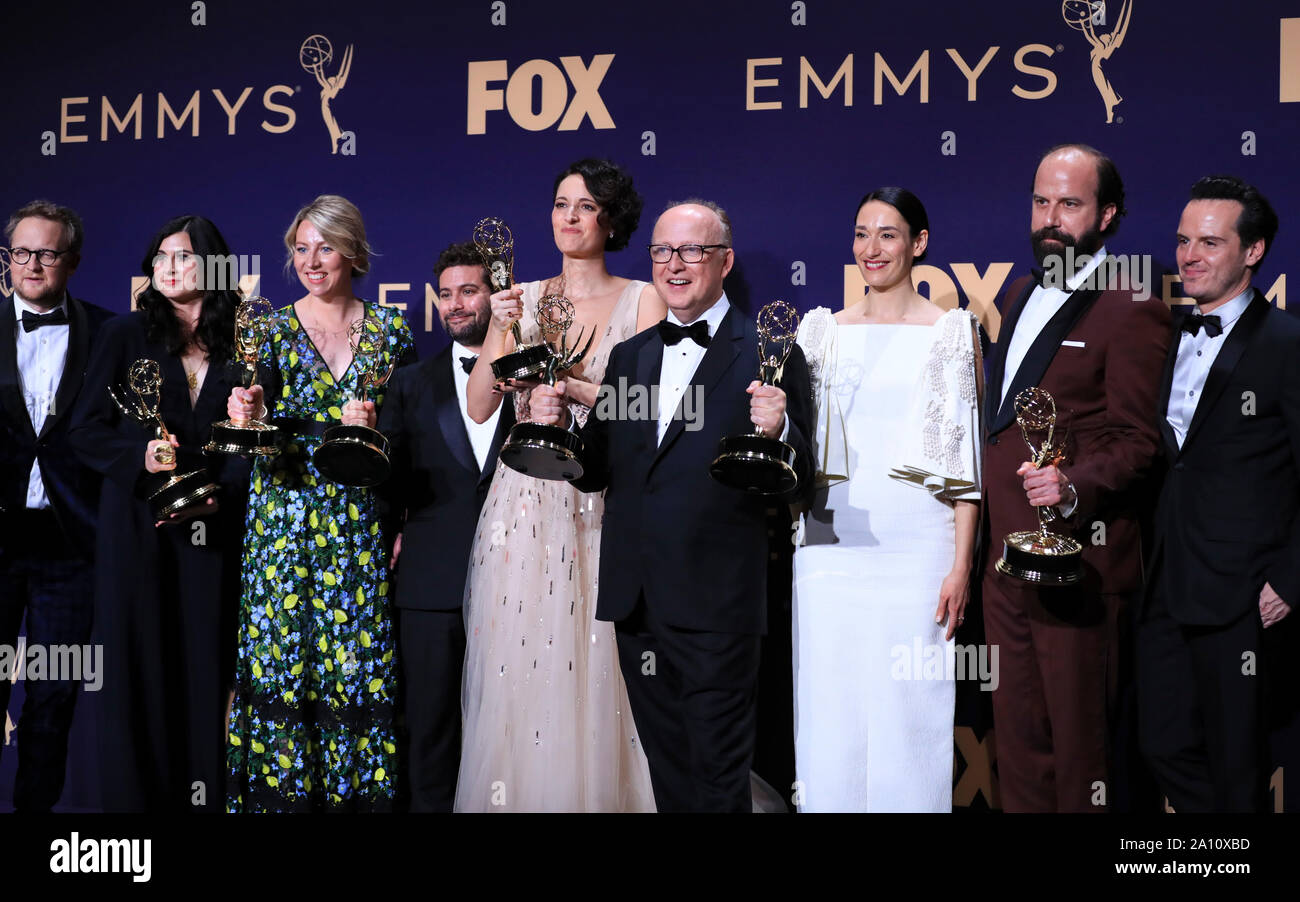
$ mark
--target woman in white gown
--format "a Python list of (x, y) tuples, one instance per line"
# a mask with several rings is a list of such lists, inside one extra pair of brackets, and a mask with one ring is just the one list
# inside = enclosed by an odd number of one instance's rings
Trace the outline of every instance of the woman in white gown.
[(964, 310), (944, 311), (917, 293), (911, 279), (912, 264), (923, 257), (928, 241), (928, 220), (919, 199), (903, 188), (883, 188), (864, 196), (857, 209), (853, 253), (868, 289), (863, 300), (835, 314), (818, 307), (802, 319), (798, 340), (810, 366), (816, 410), (817, 492), (800, 525), (794, 562), (794, 657), (797, 800), (801, 811), (951, 811), (954, 717), (953, 634), (964, 618), (978, 515), (981, 369), (976, 320)]
[[(455, 811), (654, 811), (647, 761), (638, 742), (618, 662), (613, 624), (594, 621), (604, 495), (582, 494), (566, 482), (527, 477), (499, 463), (480, 517), (467, 577), (465, 607), (467, 645), (462, 696), (464, 727)], [(665, 317), (666, 308), (652, 285), (613, 276), (606, 270), (605, 253), (625, 248), (638, 223), (642, 202), (626, 172), (608, 161), (582, 160), (565, 169), (556, 179), (551, 217), (555, 242), (562, 255), (561, 275), (546, 282), (529, 282), (492, 296), (493, 321), (468, 386), (468, 408), (473, 419), (485, 421), (503, 398), (494, 388), (489, 362), (515, 348), (508, 329), (518, 319), (525, 343), (537, 342), (536, 303), (540, 294), (561, 293), (573, 303), (577, 314), (568, 339), (597, 335), (589, 353), (564, 380), (573, 417), (585, 423), (613, 346)], [(518, 421), (528, 420), (530, 385), (509, 385)]]

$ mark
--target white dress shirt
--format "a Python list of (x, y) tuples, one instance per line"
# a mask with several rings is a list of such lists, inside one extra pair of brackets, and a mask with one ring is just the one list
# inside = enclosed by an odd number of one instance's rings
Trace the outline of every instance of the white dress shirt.
[[(691, 381), (707, 349), (687, 337), (674, 345), (665, 345), (659, 378), (657, 444), (661, 443)], [(724, 292), (718, 301), (690, 323), (682, 323), (673, 310), (668, 311), (666, 318), (668, 322), (680, 326), (687, 326), (702, 319), (708, 326), (710, 341), (716, 336), (720, 323), (730, 309), (730, 303)], [(780, 438), (783, 442), (788, 434), (789, 423), (788, 417), (783, 419), (783, 426)]]
[[(659, 398), (657, 443), (661, 443), (697, 368), (708, 349), (689, 339), (684, 339), (675, 345), (665, 345), (659, 379)], [(711, 340), (716, 335), (718, 327), (731, 307), (724, 292), (718, 301), (693, 322), (702, 319), (707, 323)], [(681, 326), (686, 326), (692, 323), (682, 323), (673, 311), (669, 310), (666, 318), (668, 322)]]
[[(30, 332), (23, 329), (22, 316), (24, 311), (40, 314), (62, 310), (68, 315), (67, 297), (49, 311), (42, 311), (26, 303), (15, 291), (13, 297), (15, 313), (16, 357), (22, 395), (35, 432), (39, 434), (53, 406), (66, 361), (69, 344), (70, 325), (64, 324), (43, 326)], [(50, 502), (41, 477), (39, 460), (34, 460), (30, 475), (25, 507), (29, 509), (49, 508)]]
[(1073, 291), (1090, 276), (1106, 257), (1106, 249), (1102, 246), (1076, 274), (1066, 280), (1067, 290), (1039, 285), (1034, 288), (1018, 319), (1008, 347), (999, 399), (1000, 408), (1020, 366), (1031, 347), (1043, 328), (1060, 309)]
[(1194, 335), (1182, 330), (1176, 357), (1166, 417), (1175, 434), (1179, 447), (1183, 445), (1212, 365), (1225, 344), (1226, 338), (1248, 305), (1253, 293), (1249, 289), (1216, 308), (1211, 315), (1219, 317), (1222, 328), (1221, 334), (1211, 337), (1203, 328)]
[[(458, 405), (480, 472), (486, 464), (501, 412), (500, 405), (484, 423), (480, 424), (475, 422), (468, 413), (467, 388), (469, 377), (461, 363), (461, 358), (478, 356), (460, 343), (453, 340), (452, 349), (452, 357), (453, 377), (458, 399)], [(513, 395), (505, 395), (501, 404), (513, 403)]]

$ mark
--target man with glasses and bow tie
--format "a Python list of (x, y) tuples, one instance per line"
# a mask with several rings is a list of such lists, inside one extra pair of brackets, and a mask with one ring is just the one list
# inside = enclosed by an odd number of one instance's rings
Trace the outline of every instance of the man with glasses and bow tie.
[(1178, 812), (1264, 811), (1267, 779), (1260, 676), (1267, 664), (1263, 633), (1287, 618), (1300, 595), (1300, 322), (1272, 305), (1251, 285), (1278, 229), (1278, 216), (1257, 189), (1234, 177), (1211, 175), (1194, 184), (1178, 225), (1176, 256), (1185, 294), (1196, 302), (1196, 312), (1178, 317), (1157, 411), (1167, 464), (1156, 510), (1150, 586), (1138, 628), (1138, 676), (1141, 745), (1169, 801)]
[[(646, 753), (658, 812), (751, 810), (750, 771), (755, 742), (760, 639), (767, 625), (767, 498), (723, 486), (709, 474), (723, 436), (761, 431), (794, 447), (799, 493), (812, 488), (812, 460), (808, 445), (810, 393), (807, 365), (797, 345), (790, 353), (780, 386), (760, 386), (757, 324), (728, 301), (722, 282), (734, 263), (730, 223), (724, 211), (712, 202), (692, 200), (670, 205), (656, 223), (649, 249), (654, 285), (670, 310), (665, 320), (614, 347), (599, 393), (615, 397), (630, 385), (659, 400), (648, 418), (617, 417), (626, 404), (597, 404), (583, 429), (585, 474), (573, 482), (581, 491), (606, 491), (596, 619), (615, 622), (620, 663), (639, 737)], [(534, 389), (530, 407), (535, 421), (569, 425), (562, 384)], [(703, 402), (687, 406), (686, 392)]]
[[(1131, 715), (1127, 712), (1126, 631), (1142, 586), (1141, 518), (1146, 509), (1159, 440), (1152, 416), (1169, 337), (1169, 309), (1141, 285), (1124, 284), (1120, 268), (1107, 265), (1105, 243), (1114, 235), (1125, 212), (1123, 183), (1113, 162), (1095, 149), (1078, 143), (1053, 147), (1040, 158), (1031, 193), (1031, 239), (1035, 258), (1048, 279), (1022, 278), (1011, 284), (1001, 303), (1003, 322), (990, 361), (985, 426), (982, 606), (987, 643), (1000, 648), (1000, 679), (992, 699), (1001, 800), (1006, 811), (1103, 811), (1130, 805), (1130, 787), (1111, 778), (1135, 773), (1132, 767), (1112, 768), (1112, 758), (1137, 759)], [(1049, 528), (1082, 544), (1083, 577), (1075, 586), (1055, 587), (1020, 580), (995, 569), (1007, 534), (1037, 526), (1036, 505), (1050, 509), (1056, 518)], [(1016, 420), (1015, 397), (1029, 387), (1039, 387), (1054, 397), (1059, 425), (1068, 430), (1067, 458), (1058, 465), (1034, 469)]]
[(462, 605), (468, 564), (478, 518), (496, 468), (499, 449), (514, 422), (513, 404), (502, 404), (484, 424), (476, 423), (467, 412), (468, 375), (480, 351), (491, 319), (489, 275), (473, 243), (465, 242), (447, 246), (434, 264), (439, 319), (452, 344), (433, 357), (396, 370), (376, 427), (391, 441), (392, 476), (378, 491), (393, 508), (399, 531), (394, 552), (396, 623), (401, 671), (401, 708), (405, 724), (403, 760), (411, 812), (451, 812), (461, 752), (461, 680), (466, 644)]
[[(85, 645), (90, 637), (93, 614), (93, 539), (99, 499), (100, 477), (78, 461), (66, 439), (70, 408), (82, 391), (105, 391), (107, 387), (82, 385), (89, 348), (101, 324), (112, 315), (106, 310), (71, 297), (65, 286), (79, 263), (84, 231), (80, 218), (72, 209), (36, 200), (15, 212), (5, 225), (13, 293), (0, 304), (0, 645), (14, 649), (25, 613), (27, 646)], [(46, 812), (59, 800), (64, 784), (68, 740), (79, 682), (47, 677), (25, 681), (25, 700), (17, 724), (18, 763), (13, 801), (16, 811)], [(11, 673), (0, 674), (0, 710), (8, 707)]]

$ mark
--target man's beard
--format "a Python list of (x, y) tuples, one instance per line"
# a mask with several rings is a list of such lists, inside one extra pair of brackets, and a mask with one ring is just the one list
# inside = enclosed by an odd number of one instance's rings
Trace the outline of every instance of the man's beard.
[[(1076, 269), (1081, 265), (1080, 261), (1095, 254), (1104, 244), (1099, 221), (1077, 238), (1057, 228), (1047, 227), (1031, 233), (1031, 241), (1034, 256), (1039, 268), (1046, 268), (1045, 262), (1049, 256), (1058, 255), (1065, 261), (1066, 248), (1075, 247), (1074, 258), (1076, 262)], [(1052, 238), (1062, 244), (1058, 251), (1055, 247), (1049, 248), (1044, 242)]]
[(27, 295), (15, 288), (14, 290), (22, 300), (33, 306), (44, 308), (51, 308), (58, 305), (64, 296), (65, 288), (56, 288), (47, 283), (40, 293), (33, 297)]
[(444, 319), (442, 324), (451, 339), (467, 347), (478, 347), (484, 342), (491, 319), (490, 311), (485, 311), (485, 315), (476, 315), (473, 321), (454, 330)]

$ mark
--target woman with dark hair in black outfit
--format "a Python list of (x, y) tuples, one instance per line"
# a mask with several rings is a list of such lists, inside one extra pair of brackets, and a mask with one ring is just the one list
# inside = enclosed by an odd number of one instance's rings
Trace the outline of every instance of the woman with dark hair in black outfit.
[[(237, 278), (225, 240), (210, 220), (185, 215), (167, 222), (151, 240), (141, 266), (150, 283), (137, 297), (137, 311), (110, 320), (103, 328), (86, 371), (86, 386), (72, 415), (71, 440), (85, 463), (104, 475), (96, 553), (95, 631), (104, 648), (102, 755), (104, 806), (109, 811), (221, 811), (224, 804), (224, 717), (231, 689), (244, 500), (247, 495), (248, 464), (239, 457), (202, 453), (213, 421), (222, 419), (236, 374), (232, 370)], [(107, 388), (127, 385), (130, 365), (144, 357), (158, 362), (163, 376), (158, 410), (172, 439), (155, 439), (153, 430), (120, 412)], [(171, 472), (184, 472), (201, 466), (221, 490), (202, 502), (158, 521), (147, 495)], [(135, 400), (130, 390), (118, 390), (124, 400)]]

